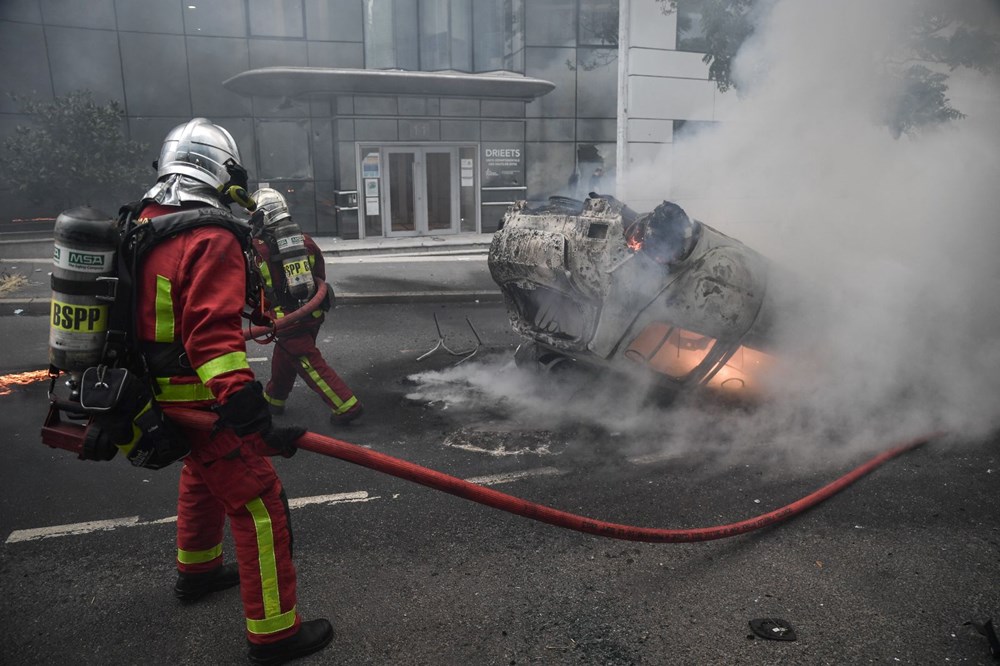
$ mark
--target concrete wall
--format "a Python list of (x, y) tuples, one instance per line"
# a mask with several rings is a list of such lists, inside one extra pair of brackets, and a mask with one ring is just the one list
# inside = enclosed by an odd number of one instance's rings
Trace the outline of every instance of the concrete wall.
[[(733, 116), (736, 94), (719, 92), (714, 81), (708, 80), (708, 65), (702, 61), (703, 54), (676, 50), (677, 22), (675, 14), (663, 14), (664, 3), (653, 0), (621, 0), (621, 15), (618, 136), (619, 196), (637, 210), (648, 210), (664, 199), (672, 198), (673, 146), (677, 121), (712, 122), (725, 121)], [(650, 164), (655, 164), (655, 182), (650, 183)]]

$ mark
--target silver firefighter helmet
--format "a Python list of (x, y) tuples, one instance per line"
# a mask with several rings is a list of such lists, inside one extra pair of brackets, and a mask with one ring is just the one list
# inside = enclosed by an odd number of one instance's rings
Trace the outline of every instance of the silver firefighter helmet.
[(164, 139), (157, 164), (158, 181), (142, 198), (162, 204), (177, 206), (185, 202), (195, 201), (209, 204), (217, 208), (228, 209), (228, 204), (222, 200), (222, 192), (231, 177), (227, 164), (242, 167), (238, 146), (228, 131), (204, 118), (197, 118), (173, 128)]
[(253, 193), (252, 198), (256, 201), (258, 210), (262, 211), (264, 216), (263, 225), (265, 229), (273, 230), (277, 227), (278, 223), (291, 217), (285, 197), (279, 192), (273, 188), (265, 187)]
[(214, 124), (206, 118), (195, 118), (190, 121), (174, 128), (167, 135), (162, 145), (158, 162), (158, 181), (169, 175), (177, 174), (189, 177), (206, 184), (217, 190), (221, 190), (230, 180), (230, 173), (226, 165), (230, 159), (237, 165), (242, 165), (240, 154), (235, 141), (230, 133), (224, 128)]

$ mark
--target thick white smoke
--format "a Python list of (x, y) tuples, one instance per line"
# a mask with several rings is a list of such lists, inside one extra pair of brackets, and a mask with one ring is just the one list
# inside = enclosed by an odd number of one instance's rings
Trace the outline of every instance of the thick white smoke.
[[(832, 298), (788, 332), (810, 351), (811, 363), (785, 369), (778, 387), (782, 398), (769, 413), (808, 428), (838, 430), (856, 441), (937, 428), (975, 437), (1000, 426), (1000, 105), (998, 80), (962, 68), (951, 72), (949, 97), (968, 118), (896, 140), (883, 124), (894, 94), (884, 75), (887, 60), (898, 58), (918, 0), (864, 1), (786, 0), (770, 4), (735, 63), (734, 72), (745, 93), (731, 119), (711, 131), (674, 144), (670, 170), (650, 164), (651, 173), (673, 172), (667, 194), (693, 214), (829, 291)], [(663, 198), (663, 183), (637, 173), (631, 183), (649, 183), (649, 191), (629, 190), (639, 198)], [(980, 8), (977, 20), (1000, 20), (996, 13), (983, 12), (986, 3), (966, 3)]]
[[(852, 454), (940, 428), (964, 437), (980, 437), (1000, 426), (1000, 86), (996, 79), (958, 68), (949, 76), (950, 98), (968, 118), (896, 139), (883, 123), (895, 91), (886, 86), (885, 60), (897, 57), (914, 11), (923, 0), (779, 0), (768, 5), (733, 68), (745, 94), (732, 118), (711, 131), (676, 142), (660, 162), (630, 172), (625, 200), (674, 200), (697, 218), (743, 242), (799, 276), (823, 292), (814, 309), (791, 322), (785, 332), (790, 361), (775, 379), (776, 399), (751, 411), (679, 406), (663, 411), (595, 382), (568, 396), (554, 391), (506, 365), (459, 369), (435, 379), (461, 385), (464, 398), (479, 394), (486, 403), (510, 403), (524, 420), (548, 428), (555, 417), (601, 423), (612, 431), (626, 431), (642, 448), (706, 448), (755, 456), (793, 452), (810, 459), (815, 452)], [(1000, 21), (994, 12), (977, 18)]]

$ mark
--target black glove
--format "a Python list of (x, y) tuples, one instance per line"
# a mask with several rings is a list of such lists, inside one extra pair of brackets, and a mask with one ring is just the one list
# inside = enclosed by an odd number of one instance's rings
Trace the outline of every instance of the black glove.
[(271, 416), (268, 404), (263, 395), (263, 389), (259, 381), (253, 381), (246, 384), (238, 391), (229, 396), (225, 404), (212, 406), (212, 411), (216, 412), (219, 417), (213, 429), (213, 434), (222, 428), (230, 428), (241, 438), (253, 433), (262, 433), (271, 428)]
[(269, 449), (273, 450), (273, 452), (265, 452), (266, 455), (280, 455), (285, 458), (291, 458), (295, 453), (297, 449), (296, 444), (297, 440), (307, 432), (305, 428), (294, 426), (286, 427), (273, 427), (260, 434), (262, 438)]

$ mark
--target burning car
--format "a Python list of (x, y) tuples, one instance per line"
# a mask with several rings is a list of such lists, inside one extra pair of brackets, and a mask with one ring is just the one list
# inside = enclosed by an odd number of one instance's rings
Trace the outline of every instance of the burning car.
[(767, 259), (738, 241), (689, 216), (677, 205), (666, 201), (651, 212), (640, 215), (612, 197), (593, 193), (584, 201), (555, 196), (535, 206), (523, 200), (511, 206), (493, 238), (488, 259), (492, 278), (501, 287), (513, 329), (525, 339), (514, 357), (520, 365), (528, 361), (549, 367), (569, 360), (614, 369), (633, 364), (649, 370), (658, 382), (677, 391), (701, 386), (747, 396), (760, 393), (762, 372), (775, 361), (772, 340), (776, 294), (768, 287), (775, 269)]

